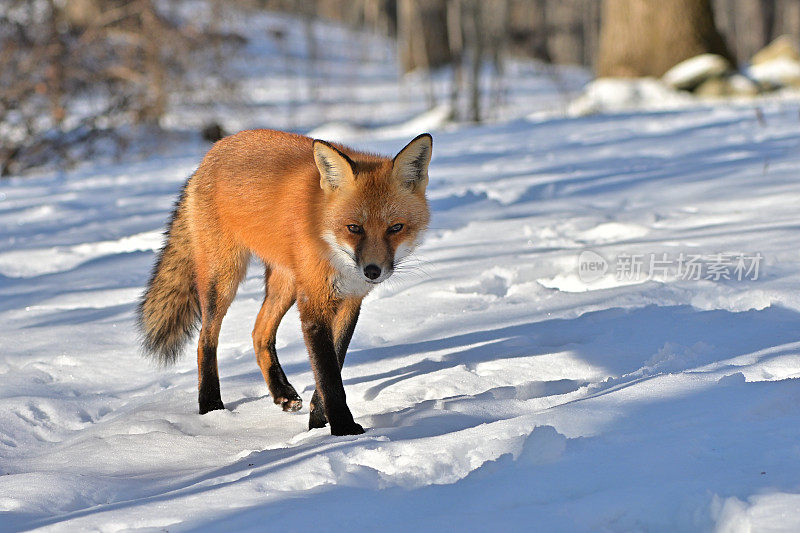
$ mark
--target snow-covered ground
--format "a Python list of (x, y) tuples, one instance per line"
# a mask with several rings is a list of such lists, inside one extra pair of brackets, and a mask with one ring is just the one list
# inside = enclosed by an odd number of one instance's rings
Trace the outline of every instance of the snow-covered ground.
[[(249, 335), (262, 297), (261, 269), (254, 264), (223, 324), (219, 353), (222, 395), (228, 410), (196, 414), (196, 368), (191, 347), (175, 369), (158, 370), (139, 357), (133, 315), (175, 196), (208, 147), (180, 144), (146, 160), (121, 165), (88, 165), (74, 172), (0, 181), (0, 526), (0, 531), (28, 530), (289, 531), (327, 530), (748, 531), (797, 530), (800, 522), (800, 104), (776, 101), (570, 118), (516, 118), (480, 127), (443, 127), (435, 131), (429, 195), (434, 217), (416, 269), (394, 276), (367, 298), (343, 373), (349, 404), (365, 435), (333, 438), (327, 429), (306, 431), (313, 381), (294, 309), (278, 331), (278, 350), (288, 376), (306, 402), (301, 413), (284, 413), (271, 402), (256, 363)], [(393, 154), (408, 141), (408, 122), (368, 133), (358, 128), (328, 127), (329, 134), (358, 147)]]

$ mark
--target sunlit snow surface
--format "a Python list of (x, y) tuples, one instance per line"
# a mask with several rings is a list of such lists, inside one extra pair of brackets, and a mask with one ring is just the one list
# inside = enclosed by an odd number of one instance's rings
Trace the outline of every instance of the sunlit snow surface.
[[(331, 438), (327, 430), (306, 431), (307, 411), (288, 415), (272, 404), (254, 359), (249, 334), (262, 297), (260, 267), (253, 266), (224, 324), (219, 350), (225, 412), (196, 415), (196, 370), (191, 348), (175, 369), (157, 370), (138, 357), (133, 311), (160, 242), (159, 234), (178, 189), (201, 157), (201, 148), (132, 165), (86, 168), (67, 175), (13, 180), (2, 183), (0, 262), (0, 375), (0, 529), (234, 529), (345, 527), (389, 529), (537, 525), (550, 530), (711, 529), (714, 525), (787, 527), (800, 521), (800, 251), (800, 137), (797, 108), (785, 103), (766, 108), (761, 126), (752, 108), (714, 108), (503, 124), (436, 132), (429, 194), (434, 217), (416, 268), (396, 275), (367, 298), (344, 372), (349, 405), (368, 433), (358, 437)], [(758, 280), (619, 280), (612, 269), (598, 281), (583, 283), (577, 269), (578, 254), (588, 249), (610, 259), (621, 254), (761, 253), (764, 258)], [(279, 331), (279, 352), (290, 379), (308, 403), (314, 385), (294, 310)], [(392, 153), (407, 139), (374, 140), (347, 139), (360, 147)]]
[[(798, 530), (800, 520), (800, 105), (788, 101), (572, 118), (518, 119), (481, 127), (446, 128), (435, 131), (429, 196), (434, 218), (414, 268), (397, 274), (367, 298), (343, 373), (349, 406), (367, 432), (359, 437), (332, 437), (327, 429), (306, 431), (313, 381), (294, 309), (278, 331), (278, 351), (288, 376), (306, 402), (302, 412), (285, 413), (272, 403), (256, 363), (249, 335), (262, 298), (261, 267), (254, 263), (223, 325), (219, 349), (222, 397), (228, 409), (198, 416), (194, 345), (175, 368), (158, 370), (138, 356), (133, 314), (175, 197), (208, 146), (174, 146), (144, 161), (122, 165), (87, 165), (71, 173), (0, 181), (0, 524), (0, 532), (36, 528), (58, 531), (147, 529), (157, 531), (483, 530), (594, 531)], [(615, 257), (688, 254), (762, 254), (758, 279), (624, 279), (614, 270)], [(328, 129), (330, 137), (369, 150), (395, 154), (409, 139), (401, 127), (369, 134), (353, 129)], [(591, 282), (579, 273), (579, 256), (588, 249), (610, 262), (606, 274)]]

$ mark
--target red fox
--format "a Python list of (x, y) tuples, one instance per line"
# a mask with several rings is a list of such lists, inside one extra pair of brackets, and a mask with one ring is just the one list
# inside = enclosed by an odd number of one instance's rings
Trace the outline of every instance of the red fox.
[(430, 219), (425, 193), (433, 139), (428, 133), (417, 136), (392, 159), (352, 150), (343, 146), (294, 134), (270, 130), (250, 130), (222, 139), (213, 146), (185, 186), (168, 224), (167, 236), (138, 309), (143, 350), (163, 365), (174, 363), (194, 329), (201, 323), (198, 345), (199, 413), (222, 409), (216, 354), (221, 323), (243, 277), (252, 253), (265, 263), (265, 297), (252, 333), (256, 358), (274, 402), (287, 411), (298, 411), (303, 403), (278, 361), (275, 345), (277, 327), (287, 310), (296, 302), (317, 387), (310, 402), (309, 429), (329, 425), (333, 436), (364, 433), (347, 406), (341, 370), (365, 295), (376, 285), (386, 280), (402, 260), (416, 247)]

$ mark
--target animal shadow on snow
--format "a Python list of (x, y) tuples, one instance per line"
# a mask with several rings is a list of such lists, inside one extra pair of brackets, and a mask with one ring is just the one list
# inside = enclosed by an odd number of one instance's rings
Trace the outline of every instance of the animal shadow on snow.
[[(355, 350), (348, 355), (347, 367), (383, 359), (399, 358), (436, 351), (436, 356), (374, 374), (345, 379), (345, 385), (379, 382), (366, 390), (363, 400), (373, 400), (390, 387), (407, 380), (463, 365), (469, 370), (484, 362), (565, 352), (565, 356), (580, 360), (600, 370), (601, 374), (611, 378), (609, 387), (659, 374), (680, 372), (798, 341), (800, 314), (782, 307), (736, 312), (721, 310), (699, 310), (690, 306), (649, 306), (635, 309), (617, 308), (587, 313), (574, 318), (547, 320), (457, 335), (434, 340)], [(557, 379), (549, 381), (529, 381), (510, 387), (501, 387), (484, 392), (498, 399), (516, 398), (520, 400), (569, 393), (587, 384), (577, 380)], [(414, 409), (405, 409), (386, 420), (387, 426), (400, 425), (404, 416), (410, 416)], [(762, 357), (778, 357), (783, 352), (774, 352)]]
[[(405, 380), (462, 365), (471, 368), (484, 362), (565, 352), (617, 378), (608, 385), (616, 388), (641, 379), (643, 368), (651, 375), (688, 370), (741, 355), (765, 351), (761, 358), (778, 357), (792, 351), (786, 345), (796, 342), (800, 324), (800, 314), (779, 306), (737, 313), (723, 310), (702, 311), (688, 306), (650, 306), (636, 309), (611, 309), (587, 313), (574, 318), (552, 319), (422, 341), (375, 348), (354, 349), (348, 356), (348, 367), (363, 363), (437, 352), (436, 359), (425, 359), (380, 373), (345, 379), (345, 385), (379, 382), (368, 389), (366, 396), (377, 397), (386, 389)], [(105, 511), (209, 492), (225, 485), (267, 478), (320, 453), (330, 456), (359, 447), (379, 445), (368, 440), (383, 433), (395, 442), (410, 441), (471, 428), (504, 416), (485, 411), (481, 416), (442, 411), (435, 408), (436, 400), (427, 400), (370, 417), (366, 438), (315, 436), (294, 445), (258, 451), (215, 470), (199, 472), (195, 476), (177, 481), (166, 490), (162, 487), (131, 500), (112, 502), (101, 507)], [(459, 401), (479, 401), (491, 398), (528, 397), (561, 394), (574, 390), (582, 384), (573, 380), (556, 379), (548, 381), (521, 383), (514, 387), (500, 387), (474, 395), (458, 396)], [(659, 420), (671, 413), (676, 402), (690, 402), (690, 398), (663, 398), (653, 408), (642, 405), (628, 409), (629, 422), (619, 419), (617, 425)], [(537, 472), (537, 476), (550, 475), (541, 481), (545, 488), (562, 477), (565, 469), (585, 467), (578, 456), (577, 462), (559, 463)], [(285, 510), (286, 499), (280, 497), (272, 504), (261, 505), (251, 511), (266, 516)], [(419, 496), (444, 493), (458, 495), (458, 488), (418, 488)], [(512, 469), (501, 469), (495, 482), (502, 487), (513, 487), (517, 477), (504, 478)], [(483, 486), (481, 468), (457, 484), (472, 483)], [(325, 501), (338, 502), (355, 489), (332, 491)], [(70, 513), (71, 518), (89, 515), (99, 510), (92, 508)], [(364, 486), (379, 485), (379, 481), (362, 472)], [(59, 522), (59, 517), (36, 521), (39, 526)], [(348, 466), (335, 463), (335, 470), (346, 477)], [(726, 404), (714, 395), (708, 409)], [(746, 383), (755, 386), (774, 386), (770, 383)], [(351, 397), (352, 404), (368, 399)], [(686, 413), (690, 407), (684, 406), (677, 414)], [(710, 390), (694, 394), (720, 394)], [(304, 370), (298, 362), (292, 370)], [(617, 462), (609, 461), (610, 468), (619, 466)], [(665, 464), (663, 472), (668, 473), (671, 467)], [(651, 409), (656, 409), (657, 417), (651, 416)], [(374, 491), (362, 492), (357, 493), (374, 495)]]
[[(610, 380), (608, 387), (619, 388), (642, 379), (643, 368), (650, 376), (687, 370), (764, 350), (761, 360), (784, 355), (793, 350), (785, 345), (796, 342), (800, 328), (800, 313), (779, 307), (739, 312), (720, 310), (703, 311), (687, 306), (648, 306), (643, 308), (602, 310), (567, 319), (553, 319), (425, 341), (353, 350), (349, 355), (348, 365), (438, 352), (436, 359), (426, 359), (381, 373), (346, 379), (345, 384), (380, 382), (366, 393), (374, 398), (389, 387), (404, 380), (461, 365), (472, 367), (483, 362), (564, 352), (618, 378)], [(694, 392), (690, 395), (662, 398), (651, 404), (637, 404), (626, 408), (626, 414), (606, 427), (606, 431), (659, 420), (671, 420), (664, 433), (688, 423), (680, 417), (695, 407), (694, 400), (730, 422), (730, 435), (718, 436), (724, 443), (735, 442), (747, 420), (739, 421), (737, 410), (753, 396), (742, 396), (739, 388), (721, 387)], [(411, 406), (369, 417), (367, 437), (384, 434), (393, 442), (412, 441), (470, 428), (503, 417), (480, 409), (478, 415), (435, 409), (436, 400), (424, 400)], [(455, 484), (417, 488), (412, 496), (406, 491), (400, 501), (419, 502), (453, 500), (455, 507), (463, 505), (463, 485), (473, 486), (478, 508), (491, 493), (504, 500), (518, 488), (519, 468), (533, 468), (506, 459), (488, 463)], [(259, 451), (202, 478), (224, 476), (245, 471), (250, 479), (273, 475), (285, 466), (320, 453), (345, 452), (360, 446), (378, 445), (349, 437), (334, 441), (324, 435), (288, 448)], [(585, 458), (580, 454), (581, 445), (571, 448), (567, 438), (568, 454), (559, 462), (537, 466), (529, 488), (545, 494), (566, 475), (567, 479), (585, 479)], [(557, 379), (492, 389), (473, 396), (463, 395), (455, 399), (465, 402), (486, 400), (489, 394), (496, 398), (543, 396), (568, 392), (582, 385), (574, 380)], [(332, 486), (316, 501), (330, 504), (329, 510), (341, 506), (355, 494), (374, 504), (371, 521), (386, 514), (393, 507), (382, 494), (396, 495), (400, 488), (381, 490)], [(247, 522), (255, 515), (266, 517), (278, 513), (290, 513), (299, 525), (320, 517), (305, 505), (295, 510), (292, 500), (282, 500), (225, 518)], [(652, 460), (652, 451), (666, 435), (659, 433), (651, 436), (652, 446), (638, 451), (635, 444), (629, 451), (636, 459), (606, 460), (603, 475), (613, 477), (626, 463), (632, 477), (639, 465)], [(785, 394), (787, 383), (743, 383), (747, 387)], [(657, 463), (664, 477), (684, 475), (666, 460)], [(588, 438), (613, 455), (613, 438), (610, 445), (601, 434)], [(366, 487), (381, 484), (362, 471), (359, 484)], [(723, 475), (708, 482), (715, 488), (724, 489), (725, 479)], [(691, 432), (678, 436), (679, 449), (694, 437)], [(692, 454), (685, 454), (687, 467), (695, 468)], [(191, 491), (210, 490), (195, 484)], [(700, 417), (695, 423), (701, 425), (709, 419)], [(368, 400), (352, 397), (354, 403)], [(553, 431), (553, 439), (564, 439)]]

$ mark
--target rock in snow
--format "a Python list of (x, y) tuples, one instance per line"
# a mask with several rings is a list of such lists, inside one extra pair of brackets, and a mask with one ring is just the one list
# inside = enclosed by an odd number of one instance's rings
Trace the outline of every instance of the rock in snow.
[(731, 70), (731, 66), (727, 59), (721, 56), (714, 54), (702, 54), (683, 61), (674, 66), (668, 71), (661, 78), (667, 85), (676, 89), (687, 90), (692, 90), (708, 79), (722, 76)]

